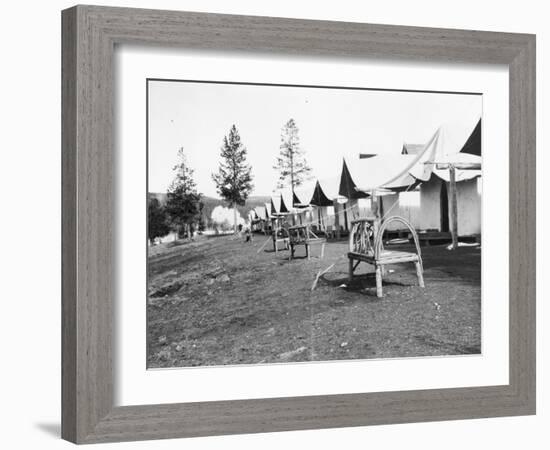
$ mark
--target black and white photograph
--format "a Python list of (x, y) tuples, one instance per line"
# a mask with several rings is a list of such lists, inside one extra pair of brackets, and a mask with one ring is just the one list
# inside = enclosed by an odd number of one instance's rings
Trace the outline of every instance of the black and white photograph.
[(221, 366), (468, 355), (481, 355), (482, 155), (482, 95), (474, 92), (444, 92), (373, 89), (360, 87), (279, 85), (195, 80), (148, 79), (146, 85), (147, 107), (147, 365), (148, 369), (200, 366)]

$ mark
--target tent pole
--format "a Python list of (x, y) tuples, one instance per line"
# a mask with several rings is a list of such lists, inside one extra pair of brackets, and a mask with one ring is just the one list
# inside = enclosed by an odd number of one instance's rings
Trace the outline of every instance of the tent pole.
[(348, 232), (349, 230), (348, 221), (348, 217), (347, 210), (349, 205), (349, 201), (343, 205), (344, 210), (344, 219), (345, 231)]
[(339, 206), (338, 201), (334, 200), (333, 202), (334, 212), (335, 223), (334, 223), (336, 234), (336, 238), (340, 240), (340, 225), (339, 210)]
[(458, 246), (458, 240), (457, 211), (457, 199), (456, 182), (456, 178), (455, 167), (451, 164), (449, 167), (450, 181), (449, 185), (450, 189), (450, 207), (451, 223), (452, 249), (456, 249)]
[(373, 206), (374, 214), (376, 219), (374, 223), (374, 235), (376, 236), (378, 232), (380, 221), (381, 214), (380, 213), (380, 203), (379, 205), (380, 198), (376, 195), (376, 191), (372, 190), (370, 193), (371, 197), (371, 203)]

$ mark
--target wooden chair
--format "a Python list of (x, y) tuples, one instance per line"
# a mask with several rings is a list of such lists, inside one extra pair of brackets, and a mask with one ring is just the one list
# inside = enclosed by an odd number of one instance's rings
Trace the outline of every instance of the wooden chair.
[(283, 227), (279, 227), (281, 228), (276, 228), (272, 231), (272, 235), (274, 252), (277, 253), (279, 250), (279, 243), (283, 243), (284, 250), (288, 250), (289, 246), (289, 239), (288, 230)]
[(324, 254), (324, 250), (326, 242), (326, 238), (319, 238), (311, 229), (310, 225), (297, 225), (288, 228), (289, 235), (289, 240), (290, 250), (289, 261), (294, 257), (295, 247), (299, 245), (304, 245), (305, 247), (307, 259), (310, 260), (310, 246), (315, 245), (321, 245), (321, 252), (320, 257), (323, 258)]
[[(348, 254), (349, 264), (349, 282), (352, 281), (354, 271), (361, 261), (375, 266), (376, 275), (376, 287), (377, 297), (383, 297), (382, 278), (384, 271), (384, 265), (404, 263), (415, 263), (416, 271), (419, 286), (424, 288), (423, 270), (420, 247), (417, 234), (413, 227), (404, 219), (398, 216), (393, 216), (383, 221), (379, 227), (379, 219), (375, 218), (367, 218), (356, 220), (352, 222), (352, 229), (349, 236), (349, 250)], [(383, 235), (386, 229), (389, 224), (396, 221), (401, 223), (409, 229), (413, 237), (416, 251), (415, 253), (411, 252), (388, 250), (384, 249), (383, 244)]]

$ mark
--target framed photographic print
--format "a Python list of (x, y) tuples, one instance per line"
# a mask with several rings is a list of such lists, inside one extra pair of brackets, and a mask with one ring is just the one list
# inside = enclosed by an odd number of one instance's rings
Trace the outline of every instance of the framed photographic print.
[(79, 443), (199, 436), (530, 414), (535, 412), (535, 41), (533, 35), (86, 6), (63, 10), (63, 438)]

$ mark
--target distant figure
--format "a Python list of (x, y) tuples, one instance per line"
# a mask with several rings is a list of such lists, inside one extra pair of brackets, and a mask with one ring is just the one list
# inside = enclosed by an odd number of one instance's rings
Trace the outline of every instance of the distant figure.
[(252, 243), (253, 239), (251, 231), (251, 229), (247, 227), (245, 230), (245, 242), (249, 242)]
[(238, 230), (239, 234), (242, 233), (243, 226), (242, 224), (238, 224)]

